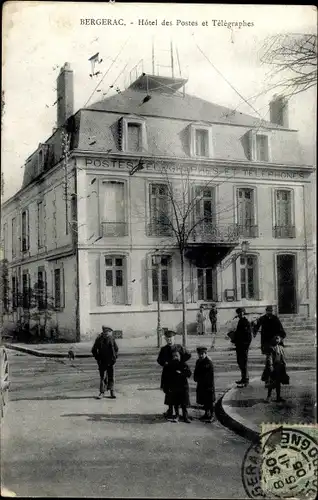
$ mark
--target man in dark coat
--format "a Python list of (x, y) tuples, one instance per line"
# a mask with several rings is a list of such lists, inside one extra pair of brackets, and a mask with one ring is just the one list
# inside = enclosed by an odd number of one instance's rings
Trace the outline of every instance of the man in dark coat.
[(199, 358), (196, 363), (194, 374), (194, 380), (197, 384), (196, 393), (197, 399), (196, 397), (197, 404), (202, 405), (204, 408), (205, 414), (199, 419), (208, 422), (212, 422), (213, 416), (213, 405), (215, 401), (214, 367), (212, 361), (207, 355), (207, 347), (198, 347), (197, 351)]
[(261, 329), (261, 349), (262, 353), (266, 355), (269, 351), (271, 347), (273, 338), (278, 336), (282, 339), (286, 338), (286, 333), (278, 317), (273, 314), (273, 306), (267, 306), (265, 314), (260, 317), (256, 322), (253, 328), (253, 333), (255, 337), (259, 329)]
[(107, 392), (109, 389), (111, 398), (116, 398), (114, 391), (114, 366), (116, 362), (118, 354), (118, 346), (112, 335), (113, 330), (110, 327), (102, 326), (102, 332), (96, 339), (92, 349), (92, 353), (97, 362), (100, 376), (100, 393), (97, 399), (101, 399), (104, 395), (106, 382), (107, 384)]
[[(185, 363), (187, 361), (191, 358), (191, 354), (181, 345), (175, 343), (175, 332), (170, 330), (166, 330), (164, 336), (165, 334), (166, 345), (161, 348), (157, 360), (158, 364), (163, 367), (169, 363), (172, 359), (175, 352), (180, 353), (181, 361)], [(173, 405), (169, 403), (168, 407), (168, 411), (164, 414), (168, 418), (172, 418), (173, 412)], [(160, 388), (163, 389), (163, 373), (162, 371), (161, 379), (161, 383)]]
[(249, 382), (248, 371), (247, 367), (248, 359), (248, 353), (252, 337), (251, 327), (250, 323), (245, 316), (245, 308), (237, 308), (236, 312), (239, 319), (234, 336), (232, 341), (235, 345), (238, 365), (241, 372), (241, 379), (235, 382), (239, 385), (247, 386)]

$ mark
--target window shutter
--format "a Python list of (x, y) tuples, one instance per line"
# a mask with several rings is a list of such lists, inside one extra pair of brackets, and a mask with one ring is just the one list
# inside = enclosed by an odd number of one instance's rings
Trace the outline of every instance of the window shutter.
[(263, 268), (261, 259), (257, 256), (256, 256), (255, 260), (255, 264), (257, 276), (258, 296), (258, 300), (263, 300), (263, 282), (264, 284), (263, 275)]
[(26, 209), (26, 249), (29, 250), (29, 211), (30, 210)]
[(152, 304), (153, 300), (152, 293), (152, 255), (148, 254), (146, 257), (146, 267), (147, 287), (147, 300), (148, 304)]
[(100, 304), (101, 306), (106, 305), (106, 290), (105, 273), (105, 257), (102, 253), (100, 256)]
[(132, 288), (131, 269), (131, 261), (129, 256), (126, 256), (125, 260), (126, 264), (126, 276), (124, 276), (124, 280), (126, 280), (127, 286), (127, 291), (126, 304), (131, 306), (132, 302), (133, 291)]
[(61, 267), (60, 270), (60, 282), (61, 288), (60, 292), (61, 300), (61, 308), (64, 308), (65, 306), (65, 286), (64, 271), (64, 267)]
[(247, 145), (248, 159), (251, 161), (253, 161), (255, 157), (255, 134), (253, 130), (251, 130), (247, 132)]
[(118, 122), (118, 143), (119, 149), (120, 151), (124, 151), (124, 121), (122, 117)]

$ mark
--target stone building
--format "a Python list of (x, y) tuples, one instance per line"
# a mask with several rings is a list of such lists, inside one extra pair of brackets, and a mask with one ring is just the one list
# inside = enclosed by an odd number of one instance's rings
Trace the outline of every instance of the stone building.
[[(187, 228), (191, 230), (184, 249), (184, 274), (188, 329), (193, 329), (199, 304), (217, 303), (220, 324), (234, 316), (235, 308), (243, 305), (249, 311), (263, 311), (266, 305), (273, 304), (280, 315), (314, 316), (314, 290), (313, 231), (311, 201), (311, 176), (313, 168), (302, 163), (301, 150), (296, 131), (288, 128), (288, 106), (284, 99), (276, 96), (270, 103), (270, 123), (185, 94), (186, 79), (163, 77), (142, 73), (127, 89), (73, 113), (73, 72), (66, 62), (57, 80), (57, 129), (26, 161), (22, 188), (2, 206), (2, 214), (5, 257), (8, 269), (8, 297), (5, 320), (9, 329), (21, 318), (32, 322), (28, 300), (30, 289), (37, 288), (37, 300), (42, 316), (49, 300), (52, 306), (45, 328), (49, 336), (54, 330), (62, 339), (79, 340), (93, 337), (105, 324), (122, 331), (124, 337), (156, 333), (158, 285), (161, 289), (161, 325), (180, 330), (182, 318), (182, 296), (180, 254), (173, 228), (176, 224), (175, 200), (180, 199), (188, 210)], [(159, 255), (161, 259), (160, 268), (153, 257)]]

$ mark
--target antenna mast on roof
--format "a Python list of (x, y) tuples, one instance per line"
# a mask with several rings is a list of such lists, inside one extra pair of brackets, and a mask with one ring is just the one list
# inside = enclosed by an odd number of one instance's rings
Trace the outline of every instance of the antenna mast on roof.
[(172, 78), (174, 78), (174, 67), (173, 50), (173, 46), (172, 39), (170, 43), (171, 60), (171, 66)]
[(154, 37), (152, 40), (152, 74), (155, 75), (155, 54), (154, 41)]

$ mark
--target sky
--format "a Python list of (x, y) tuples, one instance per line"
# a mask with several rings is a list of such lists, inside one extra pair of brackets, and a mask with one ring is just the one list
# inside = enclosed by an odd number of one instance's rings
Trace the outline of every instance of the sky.
[[(182, 76), (189, 77), (185, 92), (218, 104), (237, 109), (241, 112), (269, 119), (268, 104), (274, 92), (264, 92), (274, 81), (268, 77), (270, 68), (259, 63), (259, 52), (266, 37), (279, 33), (317, 33), (316, 10), (315, 6), (300, 6), (196, 4), (158, 4), (103, 2), (9, 2), (5, 4), (3, 13), (2, 76), (5, 103), (2, 127), (2, 143), (1, 160), (4, 183), (3, 201), (12, 196), (22, 185), (24, 162), (36, 148), (50, 136), (56, 123), (56, 80), (60, 67), (66, 62), (70, 63), (74, 73), (75, 112), (87, 103), (91, 104), (114, 93), (110, 85), (124, 89), (128, 82), (130, 70), (143, 60), (145, 71), (151, 72), (151, 47), (154, 42), (156, 67), (160, 63), (160, 73), (165, 75), (172, 70), (163, 66), (170, 66), (170, 42), (173, 42), (175, 58), (175, 74), (179, 75), (176, 53), (177, 47)], [(315, 162), (316, 125), (316, 90), (312, 89), (292, 98), (289, 103), (290, 128), (297, 129), (304, 152), (304, 163), (311, 164)], [(122, 20), (123, 25), (82, 25), (81, 19), (101, 19)], [(90, 79), (91, 66), (88, 59), (97, 52), (103, 60), (97, 67), (102, 74)], [(234, 26), (230, 29), (224, 25), (224, 21), (250, 23), (250, 26)], [(92, 91), (101, 80), (98, 93)], [(217, 21), (223, 21), (223, 26), (217, 26)], [(139, 25), (139, 20), (144, 20), (144, 25)], [(257, 99), (249, 99), (260, 93)]]

